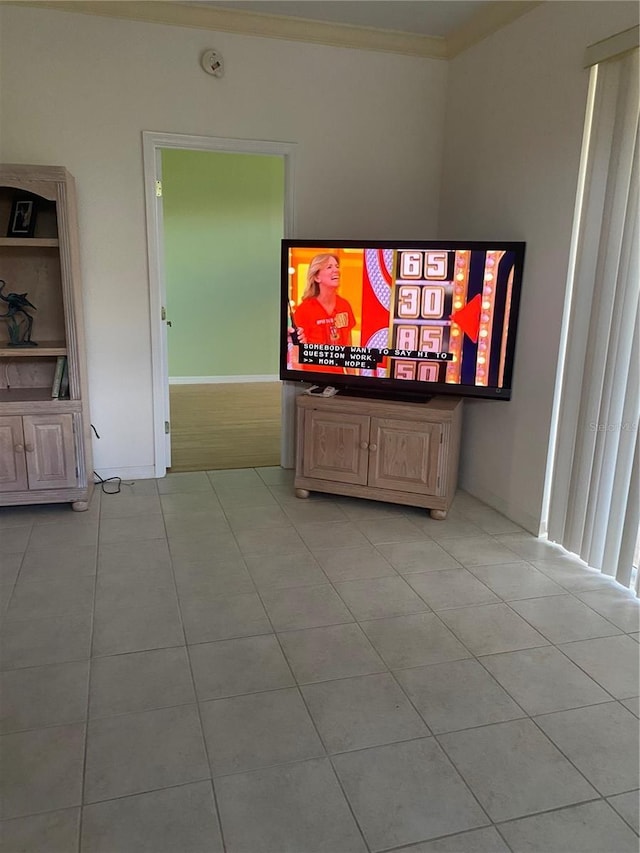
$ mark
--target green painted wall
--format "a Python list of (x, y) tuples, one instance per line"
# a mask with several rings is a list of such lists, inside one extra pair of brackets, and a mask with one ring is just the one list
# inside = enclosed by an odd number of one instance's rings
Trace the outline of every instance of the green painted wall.
[(162, 155), (163, 202), (167, 315), (173, 326), (168, 329), (169, 376), (220, 376), (278, 374), (279, 345), (280, 240), (283, 236), (284, 183), (284, 159), (278, 156), (164, 149)]

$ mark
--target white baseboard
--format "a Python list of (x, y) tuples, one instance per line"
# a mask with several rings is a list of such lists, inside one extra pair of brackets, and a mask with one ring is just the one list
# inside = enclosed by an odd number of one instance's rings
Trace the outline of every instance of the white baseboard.
[(114, 477), (119, 477), (124, 481), (147, 479), (154, 479), (156, 476), (154, 466), (143, 466), (141, 467), (125, 467), (114, 469), (96, 469), (96, 473), (104, 480)]
[(169, 385), (196, 384), (229, 384), (242, 383), (265, 382), (276, 382), (280, 380), (278, 375), (233, 375), (231, 376), (203, 376), (169, 377)]

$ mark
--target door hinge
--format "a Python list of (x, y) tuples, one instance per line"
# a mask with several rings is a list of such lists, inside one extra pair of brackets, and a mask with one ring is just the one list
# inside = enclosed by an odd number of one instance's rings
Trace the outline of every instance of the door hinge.
[(161, 320), (164, 321), (166, 320), (166, 308), (163, 306), (162, 305), (161, 312)]
[(170, 432), (170, 423), (169, 421), (165, 421), (164, 424), (164, 430), (165, 434), (169, 434)]
[(443, 433), (441, 430), (440, 435), (440, 445), (441, 443), (442, 445), (444, 436), (443, 437)]
[(155, 194), (157, 198), (163, 197), (162, 196), (162, 181), (156, 179), (155, 184)]

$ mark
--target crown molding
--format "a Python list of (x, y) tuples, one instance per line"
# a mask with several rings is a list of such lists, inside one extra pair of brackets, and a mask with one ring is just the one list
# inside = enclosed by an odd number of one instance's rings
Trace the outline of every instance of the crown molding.
[(282, 39), (335, 46), (442, 59), (446, 58), (445, 39), (370, 28), (313, 21), (248, 12), (156, 0), (77, 0), (73, 2), (66, 0), (44, 2), (26, 0), (8, 4), (100, 16), (233, 33), (261, 37)]
[(478, 10), (467, 23), (456, 30), (446, 41), (448, 59), (453, 58), (505, 26), (509, 24), (541, 5), (546, 0), (498, 0)]
[(418, 35), (396, 31), (278, 16), (164, 0), (19, 0), (0, 0), (0, 4), (24, 6), (145, 22), (241, 34), (259, 37), (274, 38), (436, 59), (452, 58), (542, 3), (545, 0), (498, 0), (480, 9), (468, 24), (460, 28), (447, 38)]

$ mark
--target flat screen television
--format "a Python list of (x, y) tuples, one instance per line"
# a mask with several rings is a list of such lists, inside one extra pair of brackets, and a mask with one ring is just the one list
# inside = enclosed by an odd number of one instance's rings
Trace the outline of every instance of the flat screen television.
[(416, 400), (443, 394), (501, 400), (511, 399), (515, 342), (525, 249), (524, 242), (486, 241), (326, 241), (288, 239), (282, 240), (281, 269), (281, 380), (300, 381), (350, 394)]

